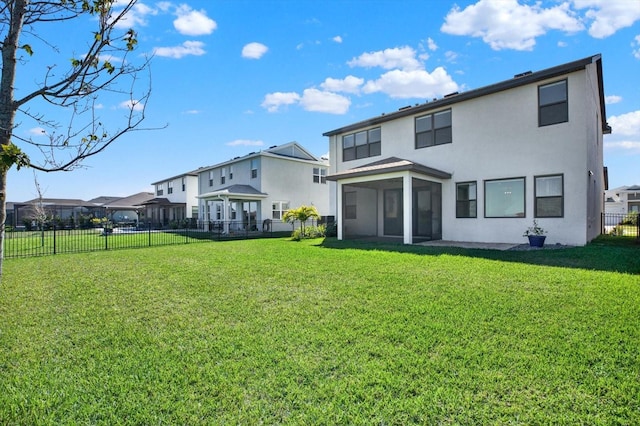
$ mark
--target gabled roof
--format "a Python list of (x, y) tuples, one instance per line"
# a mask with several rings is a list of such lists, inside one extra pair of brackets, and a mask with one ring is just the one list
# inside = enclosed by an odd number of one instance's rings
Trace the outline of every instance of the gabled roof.
[(167, 178), (154, 182), (151, 183), (151, 185), (155, 185), (180, 178), (184, 177), (189, 176), (197, 177), (198, 175), (199, 169), (195, 170), (193, 170), (188, 172), (177, 175)]
[(265, 150), (250, 153), (241, 157), (236, 157), (230, 160), (209, 166), (198, 168), (195, 172), (199, 173), (232, 164), (249, 159), (261, 156), (268, 156), (277, 158), (282, 157), (295, 160), (319, 162), (321, 161), (311, 154), (299, 144), (296, 142), (290, 142), (288, 143), (271, 147)]
[(154, 197), (154, 193), (145, 192), (142, 192), (126, 197), (115, 200), (108, 203), (103, 204), (102, 207), (113, 210), (114, 209), (130, 209), (132, 210), (141, 205), (146, 201), (150, 200)]
[(106, 203), (112, 202), (121, 198), (123, 197), (111, 196), (100, 196), (89, 200), (88, 203), (90, 203), (98, 205), (102, 205)]
[(376, 125), (403, 117), (426, 112), (472, 99), (492, 94), (567, 74), (584, 69), (589, 65), (595, 63), (596, 65), (600, 99), (600, 107), (602, 119), (602, 131), (606, 134), (610, 133), (611, 129), (606, 121), (606, 111), (605, 109), (601, 54), (589, 57), (532, 73), (528, 72), (518, 75), (511, 79), (487, 86), (465, 92), (448, 95), (441, 99), (411, 107), (402, 108), (396, 112), (382, 115), (323, 133), (323, 136), (331, 136), (357, 130), (366, 127)]
[(268, 194), (260, 192), (260, 191), (249, 185), (232, 185), (212, 192), (199, 195), (198, 198), (226, 197), (238, 197), (240, 198), (244, 197), (263, 198), (268, 196)]
[(389, 157), (389, 158), (333, 174), (327, 176), (327, 180), (334, 181), (342, 179), (357, 177), (368, 176), (401, 171), (409, 171), (433, 177), (444, 179), (450, 179), (452, 175), (447, 172), (425, 166), (421, 164), (408, 160), (395, 157)]
[(311, 154), (296, 142), (291, 142), (278, 146), (274, 146), (262, 152), (264, 152), (287, 157), (300, 159), (312, 161), (319, 161), (316, 157)]

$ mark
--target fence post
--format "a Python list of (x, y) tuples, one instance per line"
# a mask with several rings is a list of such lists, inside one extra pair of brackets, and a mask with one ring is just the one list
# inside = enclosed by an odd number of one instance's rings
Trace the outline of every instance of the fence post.
[(151, 222), (148, 222), (148, 244), (150, 248), (152, 244), (151, 235), (152, 226)]
[(57, 254), (56, 239), (56, 226), (54, 222), (53, 229), (53, 253), (54, 255)]

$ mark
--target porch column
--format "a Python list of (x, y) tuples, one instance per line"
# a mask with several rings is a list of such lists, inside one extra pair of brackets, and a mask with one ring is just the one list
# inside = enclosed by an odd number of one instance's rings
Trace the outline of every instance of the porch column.
[(403, 177), (403, 244), (412, 244), (413, 229), (412, 194), (412, 179), (410, 174), (406, 173)]
[(342, 206), (343, 198), (343, 185), (337, 180), (337, 185), (336, 198), (337, 196), (336, 205), (336, 214), (337, 228), (336, 226), (337, 232), (337, 239), (342, 241), (343, 237), (343, 217), (342, 219), (343, 211), (343, 204)]
[(230, 233), (229, 232), (228, 212), (229, 208), (229, 199), (226, 195), (222, 197), (223, 203), (222, 214), (223, 228), (223, 232), (226, 234)]

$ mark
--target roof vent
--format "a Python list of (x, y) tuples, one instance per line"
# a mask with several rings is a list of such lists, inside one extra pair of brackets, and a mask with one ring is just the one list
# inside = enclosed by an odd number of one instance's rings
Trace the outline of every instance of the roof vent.
[(532, 74), (532, 71), (528, 71), (514, 75), (514, 78), (519, 78)]
[(455, 96), (459, 94), (459, 92), (455, 91), (457, 92), (453, 92), (448, 94), (443, 97), (446, 98), (447, 98)]
[(398, 109), (400, 111), (406, 110), (411, 108), (411, 105), (407, 105), (409, 106), (405, 106)]

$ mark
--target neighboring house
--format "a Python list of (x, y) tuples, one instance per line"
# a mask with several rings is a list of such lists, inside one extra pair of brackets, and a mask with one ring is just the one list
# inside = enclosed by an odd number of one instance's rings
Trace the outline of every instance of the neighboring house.
[(154, 223), (158, 223), (166, 225), (172, 222), (182, 222), (186, 220), (198, 221), (198, 171), (196, 170), (152, 183), (155, 189), (155, 198), (145, 203), (146, 213), (146, 218)]
[(429, 240), (524, 243), (523, 232), (535, 219), (547, 232), (547, 243), (583, 245), (600, 234), (606, 178), (603, 163), (603, 135), (611, 131), (606, 121), (601, 56), (597, 55), (537, 72), (526, 72), (506, 81), (405, 108), (324, 133), (330, 140), (332, 210), (338, 219), (338, 239), (365, 237), (399, 237), (406, 244)]
[[(146, 220), (146, 216), (144, 210), (144, 204), (153, 198), (155, 194), (148, 192), (141, 192), (125, 197), (116, 198), (114, 197), (101, 197), (90, 201), (98, 206), (99, 215), (96, 211), (96, 217), (105, 217), (116, 224), (124, 224), (135, 225)], [(105, 202), (99, 203), (101, 201)]]
[(640, 213), (640, 185), (634, 185), (632, 186), (625, 186), (605, 191), (605, 213), (612, 214), (625, 215), (631, 213)]
[(83, 200), (77, 199), (37, 198), (21, 203), (13, 203), (13, 217), (15, 221), (13, 225), (18, 226), (35, 224), (41, 216), (45, 216), (49, 219), (55, 219), (66, 223), (73, 222), (77, 222), (81, 216), (87, 216), (91, 214), (91, 210), (95, 206), (91, 203)]
[(267, 231), (291, 230), (291, 225), (282, 223), (282, 215), (286, 210), (304, 205), (314, 205), (322, 216), (329, 215), (329, 191), (326, 178), (329, 167), (328, 160), (316, 158), (296, 142), (272, 147), (208, 167), (198, 168), (200, 218), (225, 232), (252, 230)]

